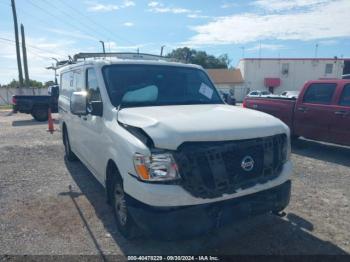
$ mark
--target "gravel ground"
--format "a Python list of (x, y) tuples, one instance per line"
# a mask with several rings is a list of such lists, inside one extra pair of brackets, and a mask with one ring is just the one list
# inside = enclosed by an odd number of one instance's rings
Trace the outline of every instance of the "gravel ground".
[(63, 158), (64, 150), (61, 141), (61, 132), (56, 132), (53, 136), (46, 132), (47, 126), (33, 121), (29, 115), (13, 115), (8, 112), (0, 112), (0, 254), (57, 255), (93, 254), (102, 256), (113, 254), (131, 255), (140, 254), (144, 255), (167, 254), (211, 254), (215, 255), (242, 254), (350, 254), (350, 148), (336, 146), (304, 140), (297, 141), (293, 146), (292, 158), (295, 168), (293, 179), (292, 199), (285, 218), (268, 215), (252, 219), (194, 239), (175, 241), (165, 241), (144, 237), (128, 242), (117, 232), (110, 207), (105, 203), (104, 190), (80, 162), (66, 163)]

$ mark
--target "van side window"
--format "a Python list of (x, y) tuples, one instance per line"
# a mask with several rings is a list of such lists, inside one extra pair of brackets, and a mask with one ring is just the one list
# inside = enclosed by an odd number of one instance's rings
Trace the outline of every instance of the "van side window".
[(77, 91), (83, 91), (84, 89), (84, 79), (82, 70), (75, 70), (74, 73), (74, 92)]
[(61, 80), (60, 91), (61, 95), (66, 96), (64, 97), (70, 98), (71, 95), (74, 90), (74, 83), (73, 78), (74, 80), (73, 72), (71, 71), (67, 72), (66, 72), (61, 75)]
[(87, 77), (86, 75), (87, 83), (88, 98), (89, 102), (95, 101), (93, 102), (101, 102), (102, 100), (99, 87), (98, 85), (97, 76), (95, 70), (96, 69), (90, 68), (88, 69), (87, 70)]
[(311, 84), (308, 88), (304, 96), (303, 102), (305, 103), (324, 104), (331, 104), (332, 99), (337, 85), (334, 83), (314, 83), (316, 84)]
[(348, 85), (345, 85), (339, 102), (339, 105), (344, 106), (350, 106), (350, 84), (346, 84)]

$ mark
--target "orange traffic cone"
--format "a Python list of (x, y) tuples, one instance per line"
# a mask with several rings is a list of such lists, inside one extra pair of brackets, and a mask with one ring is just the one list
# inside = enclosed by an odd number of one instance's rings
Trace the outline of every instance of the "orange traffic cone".
[(52, 116), (51, 112), (51, 108), (49, 108), (48, 111), (48, 130), (46, 130), (52, 134), (54, 133), (55, 129), (54, 130), (54, 125)]

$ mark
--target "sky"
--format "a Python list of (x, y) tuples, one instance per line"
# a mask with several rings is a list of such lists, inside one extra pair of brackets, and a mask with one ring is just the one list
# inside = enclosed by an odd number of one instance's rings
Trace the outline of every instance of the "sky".
[[(168, 53), (175, 48), (186, 46), (207, 52), (214, 55), (228, 54), (231, 60), (231, 66), (235, 67), (241, 58), (268, 57), (350, 57), (350, 21), (349, 16), (350, 0), (296, 0), (292, 1), (274, 0), (162, 0), (156, 1), (148, 0), (16, 0), (18, 23), (25, 26), (30, 78), (41, 81), (53, 80), (53, 72), (45, 69), (55, 61), (51, 58), (64, 59), (79, 52), (102, 52), (101, 41), (105, 41), (106, 51), (117, 52), (134, 52), (138, 49), (144, 53), (160, 54), (161, 46), (165, 46), (164, 53)], [(14, 27), (10, 0), (0, 0), (0, 84), (5, 84), (18, 77), (14, 39)]]

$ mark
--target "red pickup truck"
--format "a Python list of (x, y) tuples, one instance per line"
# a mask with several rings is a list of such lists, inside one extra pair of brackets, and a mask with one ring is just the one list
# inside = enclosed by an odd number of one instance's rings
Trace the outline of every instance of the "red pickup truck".
[(290, 127), (292, 137), (297, 137), (302, 136), (306, 138), (350, 146), (350, 80), (341, 79), (343, 80), (330, 80), (310, 81), (305, 84), (297, 99), (292, 99), (275, 97), (267, 98), (253, 98), (247, 97), (243, 103), (244, 107), (261, 111), (273, 115), (281, 120)]

